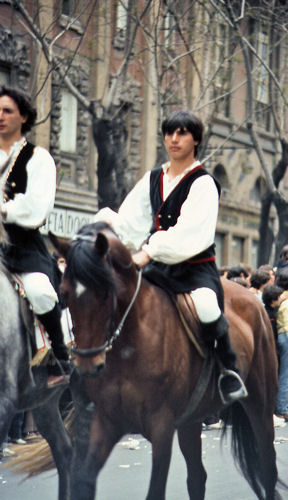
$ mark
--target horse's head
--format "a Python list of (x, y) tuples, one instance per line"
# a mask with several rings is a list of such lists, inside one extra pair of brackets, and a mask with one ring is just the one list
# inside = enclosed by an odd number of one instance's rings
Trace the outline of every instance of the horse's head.
[(109, 348), (115, 329), (115, 320), (117, 320), (117, 298), (119, 294), (119, 284), (115, 268), (118, 262), (120, 253), (126, 267), (136, 273), (129, 253), (118, 239), (110, 226), (105, 223), (97, 223), (84, 226), (74, 237), (71, 243), (50, 234), (50, 238), (53, 244), (60, 254), (66, 258), (66, 269), (62, 279), (61, 292), (69, 308), (72, 317), (76, 346), (74, 350), (75, 358), (75, 364), (80, 374), (88, 376), (98, 375), (104, 368), (106, 360), (106, 353)]

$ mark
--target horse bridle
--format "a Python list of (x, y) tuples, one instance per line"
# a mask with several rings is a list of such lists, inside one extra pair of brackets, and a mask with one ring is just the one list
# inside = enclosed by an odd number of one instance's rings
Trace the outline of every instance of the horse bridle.
[[(89, 357), (93, 357), (103, 352), (107, 352), (111, 350), (114, 342), (119, 336), (121, 332), (127, 317), (136, 299), (140, 289), (142, 276), (142, 269), (140, 269), (138, 273), (138, 277), (135, 291), (116, 329), (114, 327), (115, 292), (111, 294), (111, 319), (109, 327), (109, 332), (105, 341), (100, 347), (88, 349), (79, 349), (72, 347), (72, 352), (80, 357), (86, 358)], [(86, 236), (82, 238), (80, 235), (76, 235), (78, 239), (84, 239), (95, 243), (95, 239)], [(109, 253), (107, 256), (107, 260), (111, 268), (111, 259)]]

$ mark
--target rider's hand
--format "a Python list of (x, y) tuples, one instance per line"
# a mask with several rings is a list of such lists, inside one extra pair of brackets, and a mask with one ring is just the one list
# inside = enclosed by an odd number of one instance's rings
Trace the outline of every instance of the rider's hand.
[(132, 259), (134, 262), (137, 268), (139, 268), (139, 269), (143, 267), (147, 264), (149, 263), (150, 259), (149, 255), (143, 250), (141, 250), (132, 255)]

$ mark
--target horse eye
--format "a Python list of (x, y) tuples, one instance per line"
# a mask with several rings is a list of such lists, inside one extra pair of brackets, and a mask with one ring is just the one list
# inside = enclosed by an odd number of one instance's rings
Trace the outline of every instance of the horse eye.
[(67, 290), (63, 290), (63, 288), (61, 288), (60, 291), (62, 298), (66, 301), (68, 300), (69, 294)]

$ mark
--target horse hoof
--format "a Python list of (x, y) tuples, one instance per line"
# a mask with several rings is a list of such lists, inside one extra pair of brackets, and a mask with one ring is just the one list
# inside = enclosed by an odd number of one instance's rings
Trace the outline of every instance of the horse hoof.
[(288, 413), (284, 414), (278, 414), (277, 412), (276, 417), (277, 417), (281, 419), (283, 419), (286, 421), (284, 422), (288, 422)]
[(3, 455), (1, 456), (5, 458), (8, 457), (15, 456), (16, 454), (16, 452), (7, 447), (4, 447), (0, 452), (0, 456)]

